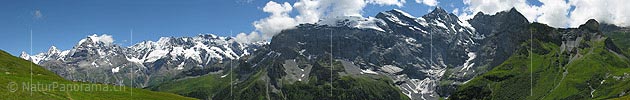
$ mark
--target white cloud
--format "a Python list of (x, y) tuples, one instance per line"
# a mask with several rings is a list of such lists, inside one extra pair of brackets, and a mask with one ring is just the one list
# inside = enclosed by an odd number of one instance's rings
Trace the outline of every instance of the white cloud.
[[(630, 6), (627, 6), (630, 2), (629, 0), (570, 0), (552, 0), (538, 0), (543, 4), (539, 6), (530, 4), (525, 0), (464, 0), (465, 8), (460, 14), (460, 18), (465, 20), (473, 17), (477, 12), (481, 12), (492, 15), (498, 12), (508, 10), (514, 7), (526, 17), (531, 22), (538, 22), (547, 24), (553, 27), (577, 27), (590, 19), (595, 19), (600, 22), (618, 25), (619, 26), (630, 26)], [(572, 6), (576, 9), (571, 10)]]
[(452, 12), (454, 14), (459, 14), (459, 8), (455, 8)]
[[(263, 11), (272, 14), (268, 17), (254, 22), (253, 24), (256, 30), (262, 33), (264, 33), (260, 39), (269, 39), (274, 35), (285, 29), (291, 28), (297, 25), (296, 20), (287, 14), (291, 12), (293, 8), (289, 3), (285, 2), (283, 4), (279, 4), (275, 2), (271, 1), (266, 4), (266, 5), (263, 9)], [(254, 39), (258, 39), (256, 38), (251, 38)]]
[(240, 43), (249, 43), (258, 41), (263, 40), (262, 37), (261, 38), (257, 32), (252, 32), (249, 34), (244, 33), (240, 33), (235, 37), (235, 41), (239, 42)]
[[(362, 16), (361, 14), (364, 7), (368, 4), (372, 4), (384, 6), (385, 5), (393, 5), (401, 7), (407, 1), (403, 0), (299, 0), (292, 5), (287, 2), (281, 4), (273, 1), (269, 1), (263, 8), (264, 12), (270, 13), (270, 16), (254, 22), (253, 25), (255, 27), (255, 31), (251, 32), (248, 34), (242, 33), (237, 35), (237, 41), (242, 42), (252, 42), (271, 39), (275, 35), (285, 29), (293, 28), (299, 24), (306, 23), (315, 23), (322, 19), (326, 17), (351, 16)], [(288, 14), (295, 10), (294, 9), (299, 13), (293, 17)]]
[(299, 14), (295, 18), (298, 23), (313, 23), (318, 21), (323, 14), (322, 12), (324, 12), (324, 9), (320, 9), (322, 8), (320, 1), (308, 0), (301, 0), (293, 4), (295, 10), (296, 8)]
[(465, 16), (461, 19), (468, 19), (472, 18), (475, 14), (479, 12), (483, 12), (485, 14), (489, 14), (493, 15), (499, 12), (503, 11), (508, 10), (514, 7), (515, 8), (527, 18), (530, 22), (534, 21), (536, 17), (540, 14), (537, 10), (538, 10), (538, 6), (533, 6), (527, 3), (526, 0), (463, 0), (464, 4), (468, 6), (464, 9), (463, 14), (459, 14), (462, 16)]
[(374, 4), (383, 5), (381, 6), (386, 5), (395, 5), (399, 7), (402, 7), (405, 2), (406, 4), (406, 0), (366, 0), (367, 3)]
[(364, 7), (366, 6), (366, 2), (363, 0), (321, 0), (321, 2), (319, 2), (324, 4), (323, 8), (325, 11), (329, 9), (329, 12), (324, 12), (322, 13), (327, 13), (326, 16), (328, 17), (347, 16), (361, 16), (361, 12)]
[(439, 2), (436, 0), (415, 0), (416, 3), (420, 3), (430, 6), (437, 6)]
[(539, 13), (540, 11), (540, 15), (536, 20), (537, 22), (544, 23), (548, 24), (549, 26), (556, 27), (566, 27), (568, 24), (568, 13), (570, 9), (570, 6), (566, 1), (562, 0), (541, 0), (539, 1), (543, 3), (538, 10)]
[[(504, 11), (515, 8), (527, 18), (531, 22), (538, 22), (547, 24), (554, 27), (576, 27), (590, 19), (595, 19), (601, 22), (615, 24), (621, 26), (630, 26), (630, 13), (627, 13), (630, 7), (625, 4), (630, 4), (630, 0), (607, 0), (603, 1), (595, 0), (568, 0), (569, 2), (565, 0), (539, 0), (542, 4), (541, 6), (530, 4), (525, 0), (462, 0), (465, 6), (461, 9), (457, 8), (451, 12), (458, 14), (460, 19), (465, 20), (472, 18), (476, 13), (481, 12), (492, 15), (498, 12)], [(251, 42), (269, 39), (284, 29), (292, 28), (299, 24), (306, 23), (315, 23), (322, 19), (341, 16), (358, 16), (362, 17), (361, 13), (364, 7), (369, 4), (380, 5), (382, 6), (391, 5), (402, 7), (406, 1), (404, 0), (298, 0), (291, 5), (289, 2), (279, 3), (272, 1), (268, 2), (263, 9), (264, 12), (270, 13), (270, 16), (259, 20), (252, 23), (256, 30), (248, 34), (242, 33), (237, 35), (237, 40), (241, 42)], [(415, 0), (415, 2), (431, 6), (438, 6), (439, 2), (436, 0)], [(298, 13), (293, 16), (289, 14), (295, 11)], [(572, 11), (571, 7), (576, 7)]]
[(88, 37), (93, 41), (91, 42), (103, 42), (105, 44), (110, 44), (114, 42), (114, 40), (111, 35), (105, 34), (104, 34), (100, 36), (99, 36), (95, 34), (92, 35)]
[(601, 23), (605, 23), (614, 24), (619, 26), (623, 26), (627, 27), (630, 26), (630, 6), (627, 5), (630, 4), (630, 0), (570, 0), (569, 3), (576, 8), (571, 12), (570, 17), (570, 21), (569, 25), (572, 27), (577, 27), (582, 24), (583, 24), (589, 19), (595, 19)]

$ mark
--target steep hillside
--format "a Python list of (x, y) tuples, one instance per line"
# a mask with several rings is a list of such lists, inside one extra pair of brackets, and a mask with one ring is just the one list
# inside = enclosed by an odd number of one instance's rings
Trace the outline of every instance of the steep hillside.
[(176, 100), (190, 99), (192, 98), (183, 97), (178, 95), (167, 93), (155, 92), (142, 89), (131, 88), (122, 86), (115, 86), (103, 84), (95, 84), (79, 82), (74, 82), (66, 80), (52, 72), (45, 69), (31, 62), (11, 55), (5, 52), (0, 50), (0, 73), (0, 84), (3, 84), (0, 88), (0, 96), (4, 99), (57, 99), (61, 100), (66, 99), (77, 99), (81, 100), (92, 99), (102, 100), (107, 99), (137, 99), (156, 100), (160, 99), (165, 100)]
[(612, 41), (613, 42), (623, 51), (627, 54), (630, 54), (630, 28), (626, 27), (619, 27), (614, 25), (606, 24), (601, 24), (600, 30), (608, 37), (610, 37)]
[(530, 24), (529, 29), (532, 35), (532, 39), (522, 43), (517, 51), (504, 62), (490, 71), (475, 78), (458, 88), (457, 91), (448, 99), (548, 99), (583, 99), (587, 98), (598, 99), (602, 99), (613, 98), (627, 95), (630, 90), (630, 60), (616, 46), (610, 38), (604, 37), (602, 32), (598, 30), (599, 24), (594, 20), (590, 20), (579, 28), (563, 29), (555, 29), (542, 24), (536, 23)]

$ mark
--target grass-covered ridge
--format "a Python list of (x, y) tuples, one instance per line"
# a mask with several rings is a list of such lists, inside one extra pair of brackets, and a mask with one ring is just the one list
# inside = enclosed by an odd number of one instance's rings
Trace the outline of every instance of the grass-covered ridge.
[[(155, 92), (147, 90), (127, 87), (116, 86), (104, 84), (96, 84), (80, 82), (74, 82), (66, 80), (57, 75), (56, 74), (26, 60), (20, 59), (0, 50), (0, 86), (0, 96), (3, 99), (25, 99), (30, 100), (45, 99), (52, 100), (57, 99), (61, 100), (65, 99), (84, 100), (96, 100), (113, 99), (117, 100), (122, 99), (145, 100), (178, 100), (193, 99), (190, 98), (168, 93)], [(28, 85), (30, 81), (35, 85)]]
[(500, 100), (543, 99), (547, 100), (566, 99), (572, 100), (581, 99), (605, 99), (616, 98), (620, 96), (626, 96), (630, 90), (630, 60), (623, 55), (612, 51), (609, 45), (616, 45), (608, 42), (606, 37), (598, 38), (593, 38), (588, 41), (581, 41), (574, 51), (563, 51), (562, 43), (554, 42), (552, 38), (546, 36), (549, 34), (556, 34), (557, 30), (536, 31), (542, 27), (531, 27), (535, 38), (523, 43), (517, 52), (502, 64), (494, 68), (490, 71), (474, 78), (470, 81), (458, 88), (456, 92), (449, 99), (496, 99)]
[(230, 80), (231, 75), (227, 75), (224, 77), (222, 77), (216, 74), (209, 74), (202, 76), (198, 77), (179, 80), (172, 81), (160, 84), (155, 86), (149, 87), (148, 88), (155, 91), (166, 92), (178, 94), (185, 96), (192, 97), (200, 99), (208, 99), (212, 97), (218, 92), (224, 89), (229, 89), (229, 86)]
[(615, 44), (627, 54), (630, 54), (630, 32), (616, 31), (612, 32), (606, 33), (607, 37), (610, 37)]

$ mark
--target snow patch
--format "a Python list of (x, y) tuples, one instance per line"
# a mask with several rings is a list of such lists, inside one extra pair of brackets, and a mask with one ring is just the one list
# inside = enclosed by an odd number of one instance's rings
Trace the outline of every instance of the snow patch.
[(421, 25), (424, 26), (428, 26), (429, 25), (426, 21), (426, 19), (419, 17), (421, 18), (417, 18), (416, 21), (417, 22)]
[(389, 73), (393, 73), (391, 74), (401, 72), (403, 69), (392, 65), (386, 65), (381, 68), (381, 69), (386, 72)]
[(113, 72), (111, 73), (115, 73), (119, 72), (120, 68), (118, 67), (114, 68), (113, 67), (111, 71)]
[(300, 56), (301, 55), (305, 55), (303, 53), (307, 50), (303, 49), (299, 51)]
[(168, 55), (169, 51), (163, 50), (155, 50), (153, 51), (147, 56), (145, 61), (148, 62), (153, 62), (166, 56), (167, 53)]
[(173, 47), (172, 51), (169, 53), (171, 56), (175, 57), (183, 54), (184, 52), (184, 48), (182, 47)]
[[(101, 42), (105, 44), (109, 44), (113, 43), (114, 40), (113, 39), (111, 35), (104, 34), (100, 36), (99, 36), (95, 34), (92, 35), (87, 37), (89, 38), (93, 41), (91, 42), (98, 43), (96, 42)], [(80, 41), (82, 42), (79, 42), (80, 44), (86, 41), (85, 40), (84, 38), (83, 40)]]
[(327, 25), (336, 27), (343, 26), (352, 27), (362, 29), (373, 29), (379, 31), (385, 32), (385, 31), (377, 25), (381, 24), (385, 24), (385, 22), (380, 19), (371, 17), (365, 18), (358, 16), (337, 16), (339, 17), (334, 17), (324, 18), (318, 22), (316, 23), (319, 25)]
[(133, 57), (129, 58), (126, 57), (126, 58), (128, 61), (141, 64), (143, 60), (141, 60), (137, 58)]
[(436, 26), (443, 28), (444, 29), (448, 29), (448, 28), (444, 23), (437, 21), (439, 20), (435, 20), (433, 21), (437, 24), (434, 25), (438, 25)]
[(395, 9), (393, 10), (400, 13), (404, 16), (410, 18), (415, 18), (415, 17), (403, 11), (398, 9)]
[(386, 17), (386, 19), (391, 21), (397, 24), (404, 26), (409, 26), (409, 24), (405, 23), (403, 23), (398, 17), (394, 17), (396, 16), (391, 14), (391, 13), (382, 13), (387, 15), (392, 17)]
[(185, 63), (183, 62), (179, 64), (178, 67), (175, 68), (178, 70), (182, 70)]
[(100, 67), (99, 66), (97, 63), (93, 62), (90, 64), (96, 67)]
[[(464, 21), (458, 20), (458, 24), (461, 26), (469, 29), (475, 31), (475, 30), (474, 26), (473, 28), (471, 24), (470, 24), (466, 21)], [(471, 33), (472, 35), (472, 32)]]
[(461, 71), (464, 70), (469, 70), (469, 68), (470, 68), (476, 63), (472, 63), (470, 62), (476, 58), (476, 53), (472, 52), (469, 52), (467, 53), (468, 57), (469, 57), (463, 65), (463, 68), (459, 70)]
[(230, 74), (227, 74), (220, 76), (220, 78), (223, 78), (229, 75)]
[(200, 58), (198, 51), (197, 53), (194, 49), (190, 48), (192, 49), (188, 49), (184, 50), (184, 56), (186, 59), (190, 58), (200, 63), (202, 62), (201, 57)]
[(370, 69), (364, 69), (366, 70), (361, 69), (362, 73), (361, 71), (361, 74), (373, 74), (378, 75), (378, 73), (374, 71), (373, 71)]
[(62, 51), (59, 56), (60, 58), (57, 59), (63, 59), (61, 60), (65, 59), (65, 58), (70, 52), (70, 50), (64, 50), (66, 51)]

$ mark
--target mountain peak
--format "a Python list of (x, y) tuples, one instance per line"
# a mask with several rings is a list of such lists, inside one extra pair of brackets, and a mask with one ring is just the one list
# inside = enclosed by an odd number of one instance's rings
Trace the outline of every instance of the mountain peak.
[(49, 54), (59, 53), (60, 51), (60, 50), (56, 48), (58, 47), (52, 46), (51, 46), (48, 51), (48, 55)]
[(22, 51), (20, 55), (20, 58), (27, 60), (30, 60), (30, 55), (27, 53), (23, 51)]
[(586, 29), (590, 31), (599, 31), (599, 22), (594, 19), (589, 19), (586, 23), (579, 26), (579, 28), (584, 29)]
[(505, 12), (510, 15), (519, 15), (526, 19), (524, 16), (525, 15), (521, 15), (523, 14), (519, 12), (516, 8), (512, 7), (511, 9), (507, 11), (502, 11)]
[(514, 7), (513, 7), (507, 12), (518, 12), (516, 8)]
[(456, 14), (448, 13), (447, 11), (440, 7), (436, 7), (433, 11), (423, 16), (422, 17), (422, 18), (429, 19), (446, 20), (458, 20), (458, 16), (454, 15)]
[(501, 11), (494, 14), (491, 13), (487, 14), (483, 12), (477, 12), (473, 18), (473, 19), (478, 18), (476, 19), (481, 19), (488, 18), (490, 16), (499, 16), (499, 18), (502, 18), (507, 20), (511, 20), (511, 22), (518, 22), (529, 23), (528, 19), (517, 10), (517, 9), (513, 7), (509, 10)]
[(92, 38), (88, 37), (87, 38), (81, 39), (78, 43), (76, 47), (87, 45), (91, 45), (95, 43), (94, 42)]
[(444, 8), (439, 7), (436, 7), (433, 11), (428, 14), (439, 15), (445, 15), (449, 13), (447, 12), (443, 9)]

